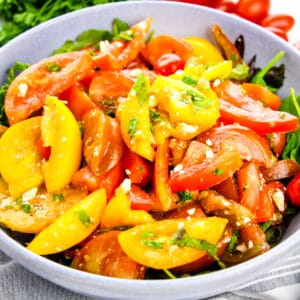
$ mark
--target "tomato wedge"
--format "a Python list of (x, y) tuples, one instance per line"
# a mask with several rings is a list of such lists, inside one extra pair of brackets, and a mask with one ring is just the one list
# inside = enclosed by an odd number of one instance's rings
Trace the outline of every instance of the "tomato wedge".
[(31, 66), (16, 77), (9, 87), (5, 99), (5, 111), (10, 124), (13, 124), (25, 119), (44, 105), (46, 95), (57, 96), (78, 81), (85, 78), (90, 73), (93, 63), (91, 55), (83, 51), (75, 51), (77, 52), (72, 52), (55, 55), (44, 59)]
[(241, 85), (232, 82), (228, 80), (225, 80), (221, 83), (213, 88), (219, 97), (221, 117), (220, 120), (226, 123), (233, 123), (235, 122), (252, 129), (262, 135), (275, 132), (284, 132), (293, 131), (298, 128), (299, 119), (297, 117), (285, 112), (277, 111), (267, 107), (265, 107), (260, 103), (248, 95), (244, 92)]
[(242, 126), (235, 124), (230, 125), (226, 125), (213, 128), (203, 133), (198, 136), (197, 140), (204, 143), (211, 143), (213, 149), (216, 151), (220, 148), (221, 142), (227, 142), (235, 146), (238, 150), (242, 159), (249, 161), (254, 161), (261, 166), (271, 167), (275, 159), (273, 154), (270, 149), (269, 145), (265, 139), (254, 131), (244, 126)]
[(229, 145), (224, 143), (221, 150), (213, 155), (212, 157), (208, 157), (200, 163), (191, 166), (186, 168), (178, 166), (171, 172), (170, 177), (169, 184), (173, 193), (186, 190), (192, 191), (195, 190), (202, 190), (207, 189), (222, 182), (223, 181), (234, 174), (242, 165), (242, 161), (240, 157), (239, 153), (237, 149)]
[(175, 54), (185, 62), (186, 62), (188, 58), (192, 56), (192, 47), (186, 42), (182, 39), (177, 38), (169, 35), (159, 35), (150, 41), (142, 51), (143, 56), (152, 66), (156, 65), (158, 60), (165, 54)]

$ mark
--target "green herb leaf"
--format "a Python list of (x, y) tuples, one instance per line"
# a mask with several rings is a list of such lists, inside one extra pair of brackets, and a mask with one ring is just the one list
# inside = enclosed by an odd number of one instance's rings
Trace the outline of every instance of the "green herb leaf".
[(113, 26), (112, 32), (113, 30), (113, 36), (115, 37), (119, 35), (119, 34), (128, 30), (129, 29), (129, 25), (125, 22), (118, 18), (115, 18), (113, 21), (112, 28)]
[(192, 200), (192, 194), (188, 191), (182, 191), (177, 193), (180, 199), (180, 203), (182, 203), (182, 204)]
[(45, 63), (46, 69), (50, 72), (59, 72), (61, 69), (62, 68), (58, 65), (59, 64), (48, 62)]
[(221, 262), (217, 255), (217, 246), (208, 242), (204, 240), (197, 239), (189, 236), (186, 233), (186, 229), (182, 228), (175, 233), (172, 238), (172, 243), (181, 247), (189, 247), (194, 248), (200, 250), (206, 251), (211, 257), (215, 259), (221, 268), (225, 268), (225, 266), (223, 262)]
[(235, 251), (234, 250), (238, 243), (239, 231), (236, 229), (234, 229), (233, 232), (231, 239), (228, 245), (226, 250), (229, 252)]
[(135, 137), (137, 130), (138, 122), (137, 118), (133, 117), (129, 120), (128, 127), (128, 132), (129, 134), (131, 139), (133, 139)]
[(156, 249), (163, 249), (163, 243), (157, 240), (155, 240), (156, 236), (154, 233), (145, 231), (145, 232), (142, 233), (141, 238), (141, 243), (148, 247)]
[(52, 198), (54, 199), (52, 200), (56, 202), (57, 201), (64, 201), (64, 194), (53, 194)]
[(182, 79), (182, 81), (186, 84), (190, 85), (191, 86), (196, 86), (198, 81), (194, 78), (191, 76), (187, 74), (185, 74)]
[(224, 170), (222, 169), (216, 168), (213, 172), (214, 175), (220, 175), (224, 174)]
[(141, 105), (148, 101), (149, 97), (148, 93), (149, 85), (149, 81), (146, 76), (142, 73), (140, 74), (139, 74), (134, 84), (133, 88), (136, 93), (138, 100), (139, 104)]
[(83, 224), (87, 227), (92, 224), (93, 224), (93, 223), (91, 219), (84, 210), (80, 210), (75, 212), (77, 216), (81, 222)]
[(276, 92), (278, 88), (268, 85), (264, 78), (271, 69), (285, 54), (285, 52), (284, 51), (280, 51), (271, 61), (267, 63), (267, 64), (263, 69), (256, 72), (251, 80), (251, 82), (253, 82), (261, 85), (269, 89), (270, 91), (275, 92)]

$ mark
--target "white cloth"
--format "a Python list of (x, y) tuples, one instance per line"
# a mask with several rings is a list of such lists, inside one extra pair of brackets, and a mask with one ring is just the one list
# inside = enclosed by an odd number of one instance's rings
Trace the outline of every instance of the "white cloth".
[[(244, 285), (233, 291), (209, 298), (209, 300), (249, 300), (253, 299), (268, 300), (300, 300), (300, 248), (296, 250), (294, 255), (289, 257), (289, 253), (286, 253), (287, 259), (283, 263), (267, 272), (258, 278)], [(0, 250), (0, 300), (90, 300), (94, 298), (79, 295), (57, 286), (46, 280), (28, 271), (17, 263), (13, 261)]]

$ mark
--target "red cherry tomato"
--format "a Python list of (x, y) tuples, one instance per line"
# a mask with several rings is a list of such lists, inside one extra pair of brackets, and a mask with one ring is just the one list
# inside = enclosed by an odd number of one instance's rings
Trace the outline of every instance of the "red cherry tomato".
[(296, 206), (300, 206), (300, 172), (298, 172), (295, 177), (291, 180), (287, 186), (287, 194), (289, 199), (292, 204)]
[(169, 53), (164, 54), (158, 58), (154, 65), (154, 71), (159, 74), (166, 76), (170, 75), (174, 73), (178, 70), (180, 70), (184, 68), (185, 63), (183, 59), (179, 56), (175, 54)]
[(234, 2), (230, 0), (224, 0), (222, 1), (218, 1), (213, 7), (213, 8), (224, 11), (224, 12), (233, 13), (235, 12), (237, 4)]
[(275, 27), (287, 32), (292, 29), (295, 23), (295, 19), (291, 16), (286, 14), (272, 14), (274, 15), (269, 15), (264, 18), (260, 23), (261, 26), (266, 27)]
[(239, 0), (237, 4), (236, 10), (235, 12), (240, 16), (244, 18), (254, 22), (258, 22), (268, 15), (270, 8), (270, 0)]

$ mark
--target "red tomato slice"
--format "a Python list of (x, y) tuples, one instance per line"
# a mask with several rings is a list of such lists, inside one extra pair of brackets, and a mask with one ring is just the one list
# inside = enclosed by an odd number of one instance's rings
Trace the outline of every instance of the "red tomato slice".
[(168, 76), (174, 73), (179, 70), (183, 69), (185, 65), (185, 63), (183, 59), (177, 55), (172, 53), (167, 53), (162, 55), (162, 56), (158, 58), (154, 65), (154, 71), (159, 74), (166, 76)]
[(242, 87), (250, 97), (263, 103), (265, 105), (264, 106), (272, 108), (274, 110), (278, 110), (281, 104), (281, 100), (279, 96), (271, 92), (271, 91), (264, 87), (256, 83), (255, 83), (246, 82), (242, 84)]
[(240, 85), (232, 82), (228, 80), (224, 80), (223, 82), (214, 88), (219, 98), (220, 105), (221, 121), (228, 123), (238, 123), (252, 129), (261, 135), (276, 132), (281, 132), (293, 131), (298, 128), (299, 119), (297, 117), (285, 112), (276, 111), (266, 107), (248, 95), (244, 93)]
[(100, 175), (105, 173), (115, 166), (121, 159), (123, 153), (124, 147), (119, 124), (115, 119), (104, 114), (99, 108), (88, 111), (83, 117), (84, 131), (83, 142), (84, 144), (83, 153), (87, 164), (95, 174)]
[(77, 120), (81, 121), (82, 120), (85, 113), (92, 109), (96, 108), (96, 104), (91, 100), (89, 96), (84, 90), (84, 88), (77, 84), (76, 84), (71, 87), (59, 95), (59, 99), (67, 101), (67, 106), (71, 111), (73, 113)]
[(164, 54), (174, 54), (181, 58), (185, 63), (190, 56), (191, 58), (192, 51), (192, 47), (187, 43), (181, 39), (168, 35), (159, 35), (150, 41), (146, 46), (141, 52), (144, 58), (153, 66), (156, 64), (159, 59)]
[(298, 172), (294, 178), (290, 181), (287, 187), (287, 193), (289, 200), (292, 204), (296, 206), (300, 206), (300, 172)]
[(31, 66), (16, 77), (9, 87), (5, 99), (5, 111), (11, 125), (25, 119), (44, 105), (45, 97), (47, 95), (57, 96), (64, 91), (89, 74), (93, 64), (91, 55), (86, 52), (79, 51), (77, 52), (72, 52), (55, 55), (44, 59)]
[(37, 142), (37, 148), (39, 153), (42, 157), (43, 158), (47, 160), (49, 159), (51, 152), (51, 147), (49, 146), (44, 146), (42, 138), (40, 137)]
[(127, 194), (131, 203), (131, 209), (136, 210), (141, 210), (148, 211), (152, 208), (153, 204), (153, 201), (149, 194), (147, 193), (137, 185), (132, 183), (130, 191)]
[(129, 64), (137, 58), (141, 50), (145, 45), (147, 36), (150, 30), (152, 22), (152, 18), (149, 17), (142, 21), (132, 26), (130, 29), (133, 35), (133, 39), (128, 42), (123, 40), (113, 41), (104, 52), (100, 52), (100, 54), (93, 57), (94, 65), (102, 70), (121, 70), (128, 66)]
[(155, 197), (154, 198), (155, 202), (154, 202), (153, 210), (168, 211), (176, 208), (179, 198), (176, 194), (172, 193), (169, 183), (169, 145), (168, 147), (169, 142), (165, 140), (165, 143), (157, 145), (156, 155), (155, 157), (153, 185)]
[(130, 178), (131, 182), (142, 186), (143, 187), (147, 185), (150, 181), (152, 179), (153, 169), (151, 163), (147, 160), (132, 151), (126, 147), (122, 158), (122, 161), (124, 169), (128, 177)]
[(213, 128), (203, 133), (198, 136), (197, 140), (203, 143), (210, 143), (214, 151), (219, 151), (222, 141), (227, 142), (235, 146), (238, 150), (242, 159), (249, 161), (254, 161), (261, 166), (266, 166), (270, 167), (274, 161), (274, 157), (269, 145), (265, 139), (254, 131), (244, 126), (234, 124), (232, 125), (226, 125)]
[(73, 175), (72, 182), (75, 186), (83, 188), (90, 192), (94, 191), (101, 188), (105, 188), (108, 201), (112, 197), (116, 188), (120, 185), (124, 178), (124, 171), (121, 163), (119, 163), (110, 170), (104, 174), (100, 175), (95, 174), (88, 166), (85, 166), (79, 170)]
[(214, 156), (207, 158), (200, 163), (191, 166), (186, 168), (179, 166), (172, 171), (170, 175), (169, 185), (170, 185), (172, 192), (176, 193), (176, 192), (188, 190), (190, 191), (207, 189), (222, 182), (235, 173), (242, 165), (242, 161), (240, 157), (239, 153), (237, 149), (226, 144), (222, 144), (224, 145), (220, 151), (214, 154)]

